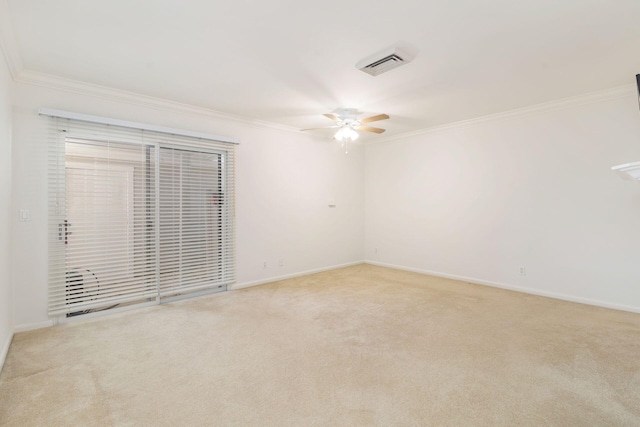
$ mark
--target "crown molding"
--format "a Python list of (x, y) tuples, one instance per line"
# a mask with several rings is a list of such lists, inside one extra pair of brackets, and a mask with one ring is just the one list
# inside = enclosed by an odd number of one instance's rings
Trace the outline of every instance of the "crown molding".
[(12, 77), (14, 81), (23, 69), (23, 63), (14, 34), (13, 28), (13, 24), (10, 18), (10, 12), (7, 0), (0, 0), (0, 48), (4, 57)]
[(252, 119), (243, 116), (220, 112), (212, 109), (182, 103), (122, 90), (60, 77), (31, 70), (23, 70), (14, 80), (18, 83), (37, 86), (79, 94), (111, 101), (115, 101), (158, 110), (202, 116), (209, 118), (218, 119), (256, 127), (270, 128), (283, 131), (299, 133), (299, 129), (266, 121)]
[(590, 104), (612, 100), (636, 95), (636, 86), (631, 84), (576, 96), (560, 99), (531, 106), (488, 115), (475, 118), (409, 132), (394, 135), (371, 142), (375, 144), (383, 143), (416, 136), (465, 128), (485, 123), (521, 117), (569, 108), (582, 105)]
[[(31, 70), (23, 70), (13, 79), (18, 83), (26, 84), (80, 94), (97, 98), (165, 111), (183, 113), (234, 122), (245, 125), (275, 129), (288, 132), (300, 133), (299, 129), (293, 127), (222, 112), (206, 108), (108, 87), (60, 77)], [(433, 127), (398, 134), (375, 140), (367, 141), (367, 145), (389, 142), (416, 136), (465, 128), (481, 124), (569, 108), (581, 105), (596, 103), (635, 95), (636, 87), (632, 84), (561, 99), (526, 107)]]

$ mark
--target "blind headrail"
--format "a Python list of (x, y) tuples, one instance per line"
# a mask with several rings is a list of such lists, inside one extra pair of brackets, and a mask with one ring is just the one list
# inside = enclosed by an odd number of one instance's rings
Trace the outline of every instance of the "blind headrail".
[(135, 129), (151, 131), (173, 135), (177, 135), (190, 137), (233, 144), (239, 144), (238, 140), (234, 138), (220, 136), (204, 133), (177, 129), (161, 126), (104, 117), (47, 108), (40, 108), (38, 114), (53, 117), (77, 120), (81, 121), (111, 125)]

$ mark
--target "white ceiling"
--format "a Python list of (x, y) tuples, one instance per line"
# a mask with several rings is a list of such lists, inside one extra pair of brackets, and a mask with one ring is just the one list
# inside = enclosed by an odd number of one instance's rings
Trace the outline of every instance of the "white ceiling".
[[(10, 22), (23, 69), (125, 90), (296, 128), (323, 126), (331, 123), (320, 115), (340, 107), (355, 107), (368, 114), (387, 113), (392, 117), (379, 125), (388, 129), (387, 135), (403, 133), (635, 82), (634, 75), (640, 72), (640, 0), (450, 0), (399, 0), (384, 2), (356, 0), (280, 0), (274, 1), (220, 0), (8, 0)], [(414, 62), (374, 78), (354, 68), (357, 61), (396, 43), (406, 44), (419, 52)]]

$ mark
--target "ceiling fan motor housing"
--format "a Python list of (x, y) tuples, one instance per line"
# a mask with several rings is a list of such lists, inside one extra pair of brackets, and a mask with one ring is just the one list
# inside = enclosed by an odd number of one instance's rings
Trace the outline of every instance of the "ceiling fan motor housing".
[(333, 113), (337, 116), (338, 116), (341, 121), (356, 120), (358, 114), (358, 110), (354, 108), (339, 108), (333, 111)]

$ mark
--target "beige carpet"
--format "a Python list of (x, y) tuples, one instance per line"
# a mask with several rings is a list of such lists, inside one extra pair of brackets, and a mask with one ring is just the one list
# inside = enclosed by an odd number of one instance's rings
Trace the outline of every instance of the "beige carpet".
[(204, 425), (345, 426), (349, 425), (624, 426), (640, 426), (640, 315), (597, 308), (367, 265), (362, 265), (285, 281), (16, 335), (0, 378), (0, 425), (104, 425), (195, 426)]

